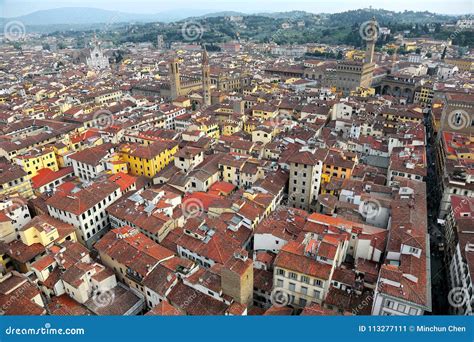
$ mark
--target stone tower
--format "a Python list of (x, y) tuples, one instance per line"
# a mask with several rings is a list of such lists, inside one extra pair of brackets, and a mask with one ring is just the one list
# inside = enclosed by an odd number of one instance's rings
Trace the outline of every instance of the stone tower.
[(248, 253), (243, 250), (242, 251), (234, 253), (234, 256), (228, 260), (222, 268), (221, 273), (221, 284), (223, 293), (233, 298), (238, 303), (250, 306), (253, 300), (253, 260), (248, 258)]
[(181, 85), (179, 69), (179, 62), (177, 58), (175, 58), (170, 61), (169, 68), (170, 87), (171, 99), (174, 100), (178, 97), (180, 96), (181, 90)]
[(203, 99), (203, 106), (206, 107), (211, 105), (211, 101), (210, 80), (210, 71), (209, 60), (207, 52), (205, 48), (204, 49), (202, 53), (202, 77)]
[(378, 37), (378, 24), (374, 16), (370, 21), (369, 26), (369, 31), (368, 29), (369, 34), (366, 41), (366, 45), (365, 58), (364, 62), (367, 63), (373, 63), (374, 59), (374, 57), (375, 43)]

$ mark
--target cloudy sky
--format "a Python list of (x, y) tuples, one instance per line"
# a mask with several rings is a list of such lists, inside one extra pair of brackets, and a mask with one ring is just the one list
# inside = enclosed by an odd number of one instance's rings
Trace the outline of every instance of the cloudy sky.
[(271, 12), (295, 10), (303, 10), (315, 13), (325, 12), (330, 13), (366, 7), (382, 8), (396, 11), (411, 10), (422, 11), (427, 10), (432, 12), (452, 14), (465, 14), (473, 12), (473, 0), (381, 0), (377, 1), (365, 0), (178, 0), (174, 1), (164, 0), (0, 0), (0, 17), (12, 17), (27, 14), (39, 10), (63, 7), (92, 7), (134, 13), (155, 13), (186, 8), (191, 9), (208, 10), (212, 12), (227, 10), (239, 11), (248, 13), (257, 12)]

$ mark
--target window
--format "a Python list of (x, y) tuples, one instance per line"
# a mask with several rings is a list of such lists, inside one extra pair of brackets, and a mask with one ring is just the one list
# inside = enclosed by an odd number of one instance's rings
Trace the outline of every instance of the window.
[(297, 274), (293, 272), (290, 272), (289, 274), (289, 278), (292, 279), (293, 279), (297, 280), (298, 278)]
[(293, 283), (289, 283), (289, 290), (291, 291), (295, 291), (296, 285)]
[(285, 271), (282, 269), (277, 269), (277, 275), (280, 275), (285, 276)]
[(305, 299), (301, 298), (299, 300), (299, 304), (300, 306), (305, 307), (307, 302)]
[(315, 289), (313, 294), (314, 298), (319, 299), (321, 298), (321, 292), (317, 290), (316, 291)]
[(322, 281), (318, 279), (315, 279), (314, 282), (314, 286), (322, 287)]
[(277, 279), (277, 287), (283, 287), (283, 280), (281, 279)]
[(304, 276), (304, 275), (301, 277), (301, 281), (307, 284), (309, 284), (310, 280), (308, 276)]
[(386, 307), (391, 308), (395, 307), (394, 306), (394, 302), (390, 300), (387, 300), (386, 305)]
[(410, 308), (409, 313), (411, 315), (416, 315), (418, 314), (418, 310), (414, 308)]
[(405, 312), (405, 310), (406, 306), (402, 304), (399, 304), (397, 308), (397, 311), (401, 312)]
[(308, 293), (308, 288), (303, 286), (301, 288), (301, 293), (305, 295)]

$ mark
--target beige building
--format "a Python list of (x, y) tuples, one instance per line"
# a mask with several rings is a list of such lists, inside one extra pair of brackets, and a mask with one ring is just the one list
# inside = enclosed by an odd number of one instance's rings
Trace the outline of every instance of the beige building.
[(290, 164), (290, 175), (288, 191), (289, 193), (288, 199), (289, 205), (296, 208), (308, 210), (316, 204), (321, 184), (321, 178), (323, 167), (323, 162), (327, 154), (326, 150), (320, 149), (316, 151), (301, 151), (290, 157), (288, 161)]
[[(372, 37), (367, 37), (366, 42), (366, 46), (365, 57), (363, 61), (346, 60), (339, 62), (336, 66), (335, 81), (336, 89), (346, 95), (349, 95), (353, 91), (360, 87), (365, 88), (371, 88), (372, 82), (373, 72), (375, 68), (374, 57), (375, 42), (377, 38), (375, 35)], [(374, 32), (376, 32), (377, 24), (376, 20), (372, 18), (371, 24), (374, 28)]]
[(226, 263), (222, 269), (221, 278), (221, 282), (223, 293), (232, 297), (237, 303), (249, 305), (253, 302), (253, 263), (252, 259), (249, 259), (246, 252), (241, 252), (239, 253), (235, 253), (233, 258), (232, 258)]
[(302, 242), (291, 241), (284, 246), (278, 254), (274, 264), (273, 285), (273, 290), (274, 296), (278, 296), (282, 295), (286, 298), (287, 304), (297, 307), (304, 307), (310, 304), (315, 303), (321, 304), (325, 298), (330, 288), (332, 276), (335, 270), (342, 262), (344, 255), (341, 242), (325, 236), (316, 238), (308, 233)]

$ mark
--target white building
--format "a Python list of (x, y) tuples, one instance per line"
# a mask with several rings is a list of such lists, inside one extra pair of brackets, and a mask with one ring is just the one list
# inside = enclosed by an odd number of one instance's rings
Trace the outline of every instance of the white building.
[(315, 204), (317, 200), (321, 183), (321, 179), (323, 164), (327, 151), (323, 149), (319, 149), (315, 153), (311, 151), (300, 151), (289, 158), (290, 166), (290, 176), (288, 188), (289, 196), (288, 201), (290, 206), (301, 209), (309, 210), (311, 205)]
[(0, 200), (0, 213), (3, 212), (5, 217), (5, 219), (0, 222), (2, 229), (0, 232), (0, 240), (7, 243), (19, 238), (19, 230), (29, 222), (31, 221), (31, 215), (28, 208), (26, 200), (21, 197), (17, 196), (18, 197), (8, 197)]
[(49, 198), (46, 203), (48, 208), (49, 215), (62, 221), (70, 224), (75, 227), (79, 241), (89, 248), (107, 232), (110, 225), (109, 217), (106, 211), (107, 207), (123, 195), (120, 188), (117, 184), (110, 182), (102, 182), (100, 183), (95, 183), (90, 186), (70, 195), (56, 194)]
[(86, 63), (90, 68), (99, 69), (104, 69), (109, 68), (109, 62), (108, 57), (106, 57), (100, 47), (100, 44), (95, 40), (93, 43), (92, 48), (90, 52), (90, 57), (86, 57)]

